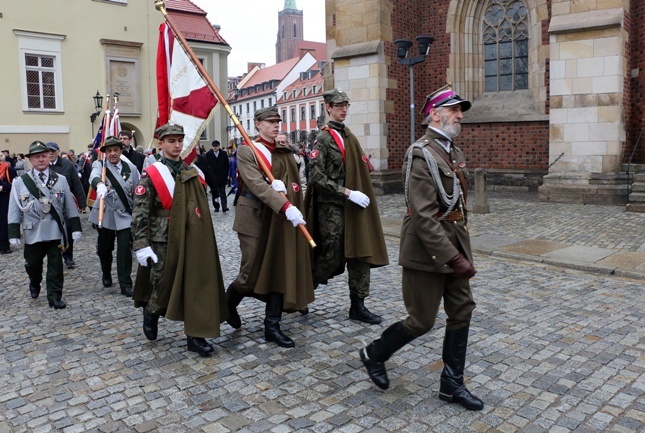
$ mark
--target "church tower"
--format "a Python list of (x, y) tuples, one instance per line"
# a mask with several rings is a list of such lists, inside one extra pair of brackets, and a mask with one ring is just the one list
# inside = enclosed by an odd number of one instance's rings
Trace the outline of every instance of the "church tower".
[(303, 10), (296, 10), (296, 4), (295, 0), (285, 0), (283, 10), (278, 12), (278, 30), (276, 46), (276, 64), (298, 56), (298, 50), (299, 42), (304, 40), (303, 31)]

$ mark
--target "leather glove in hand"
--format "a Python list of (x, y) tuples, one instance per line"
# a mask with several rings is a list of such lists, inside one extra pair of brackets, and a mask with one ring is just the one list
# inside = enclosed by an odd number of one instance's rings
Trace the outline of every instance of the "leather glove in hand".
[(275, 191), (279, 193), (281, 192), (285, 194), (287, 193), (287, 190), (285, 185), (281, 180), (275, 179), (271, 184), (271, 186)]
[(349, 200), (365, 209), (370, 204), (370, 200), (368, 196), (363, 193), (359, 191), (351, 191), (348, 197)]
[(103, 183), (98, 183), (96, 189), (96, 199), (99, 200), (107, 195), (107, 188), (105, 184)]
[(21, 246), (21, 240), (18, 238), (11, 238), (13, 239), (9, 239), (10, 244), (13, 246), (17, 247)]
[(459, 253), (448, 261), (448, 265), (453, 269), (455, 277), (461, 279), (470, 279), (476, 274), (476, 270), (472, 264), (463, 254)]
[(299, 211), (297, 207), (291, 205), (286, 209), (285, 213), (286, 217), (293, 225), (295, 227), (301, 224), (305, 225), (306, 223), (301, 212)]
[(78, 242), (80, 239), (82, 235), (82, 232), (78, 231), (74, 231), (76, 232), (72, 232), (72, 238), (74, 242)]
[(157, 263), (158, 259), (157, 255), (153, 251), (151, 247), (146, 247), (135, 251), (136, 258), (140, 265), (144, 267), (148, 265), (148, 259), (150, 258), (155, 263)]

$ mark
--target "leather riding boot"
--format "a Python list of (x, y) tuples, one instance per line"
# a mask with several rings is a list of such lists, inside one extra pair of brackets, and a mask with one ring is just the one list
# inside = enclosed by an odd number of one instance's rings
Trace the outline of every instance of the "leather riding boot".
[(111, 268), (112, 262), (102, 258), (100, 260), (102, 272), (102, 283), (104, 287), (111, 287), (113, 283), (111, 273)]
[(235, 329), (239, 329), (242, 325), (241, 320), (236, 308), (244, 298), (244, 295), (241, 294), (234, 289), (232, 284), (226, 289), (226, 296), (229, 312), (229, 317), (226, 321), (229, 325)]
[(365, 307), (364, 303), (364, 299), (359, 297), (355, 295), (350, 295), (351, 305), (349, 312), (349, 319), (355, 320), (371, 324), (379, 324), (382, 320), (381, 316), (372, 313)]
[(444, 364), (444, 368), (441, 375), (440, 393), (439, 395), (440, 399), (452, 403), (457, 403), (470, 410), (482, 410), (484, 406), (483, 401), (477, 397), (471, 394), (464, 384), (463, 375), (467, 348), (469, 328), (467, 327), (457, 330), (446, 330), (444, 340), (442, 356)]
[(370, 379), (381, 389), (387, 389), (389, 386), (389, 381), (385, 367), (385, 363), (393, 354), (415, 338), (409, 334), (405, 329), (402, 320), (388, 327), (382, 334), (380, 338), (375, 340), (366, 347), (359, 351), (360, 358), (367, 370)]
[(150, 313), (146, 304), (143, 308), (143, 330), (144, 334), (148, 339), (152, 341), (157, 339), (158, 331), (158, 325), (159, 315)]
[(283, 300), (283, 295), (281, 294), (272, 292), (267, 296), (266, 309), (266, 316), (264, 321), (265, 329), (265, 340), (268, 342), (275, 342), (278, 346), (288, 348), (294, 347), (295, 344), (293, 340), (282, 333), (280, 329), (280, 321), (282, 316)]
[(207, 342), (204, 338), (188, 336), (187, 334), (187, 347), (188, 351), (192, 351), (197, 353), (201, 356), (206, 357), (210, 356), (214, 349), (212, 345)]

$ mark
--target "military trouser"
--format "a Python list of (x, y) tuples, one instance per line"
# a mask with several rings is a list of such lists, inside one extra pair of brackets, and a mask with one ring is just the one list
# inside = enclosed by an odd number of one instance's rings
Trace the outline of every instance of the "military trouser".
[(314, 288), (317, 288), (320, 283), (326, 283), (328, 279), (343, 272), (346, 263), (349, 276), (348, 280), (350, 296), (355, 295), (362, 299), (369, 297), (370, 275), (370, 264), (354, 259), (345, 259), (344, 254), (344, 239), (345, 233), (344, 206), (328, 203), (318, 205), (318, 216), (320, 240), (318, 247), (320, 250), (314, 261), (313, 272), (313, 278)]
[(158, 304), (159, 297), (164, 274), (168, 244), (165, 242), (152, 242), (150, 245), (158, 259), (157, 264), (150, 260), (148, 262), (151, 267), (150, 274), (150, 281), (152, 289), (150, 298), (147, 305), (148, 311), (153, 314), (164, 315), (168, 306)]
[(132, 266), (132, 236), (130, 227), (119, 231), (102, 228), (98, 228), (97, 253), (101, 262), (103, 270), (109, 272), (111, 269), (115, 238), (117, 243), (117, 251), (116, 256), (118, 280), (120, 288), (132, 288), (133, 284), (131, 276)]
[(43, 263), (44, 257), (47, 256), (46, 288), (48, 300), (61, 299), (64, 281), (63, 268), (63, 263), (59, 246), (61, 244), (60, 240), (39, 242), (32, 244), (25, 244), (24, 249), (25, 267), (31, 283), (38, 286), (42, 281)]
[(412, 336), (416, 338), (428, 332), (434, 325), (442, 298), (444, 303), (444, 310), (447, 316), (446, 331), (455, 331), (469, 326), (473, 310), (476, 305), (473, 299), (468, 279), (456, 279), (452, 273), (434, 273), (421, 271), (403, 267), (402, 274), (402, 287), (404, 303), (408, 314), (404, 321), (404, 328)]
[(70, 220), (66, 218), (64, 219), (65, 223), (67, 236), (67, 248), (63, 251), (62, 256), (65, 261), (73, 260), (73, 253), (74, 241), (72, 237), (72, 230), (69, 221)]

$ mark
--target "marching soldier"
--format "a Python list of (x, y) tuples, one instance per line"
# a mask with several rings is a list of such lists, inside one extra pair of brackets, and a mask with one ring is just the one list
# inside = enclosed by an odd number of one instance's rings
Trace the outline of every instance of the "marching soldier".
[(241, 320), (236, 308), (245, 295), (252, 296), (266, 301), (265, 320), (265, 340), (287, 348), (295, 346), (295, 342), (281, 331), (280, 326), (283, 310), (304, 310), (314, 298), (309, 249), (307, 242), (295, 227), (305, 222), (299, 209), (302, 205), (302, 195), (298, 170), (289, 145), (276, 143), (281, 118), (276, 107), (268, 107), (256, 111), (254, 115), (255, 126), (260, 135), (254, 143), (259, 153), (276, 180), (269, 184), (258, 164), (257, 157), (249, 145), (240, 146), (237, 151), (237, 163), (240, 179), (233, 230), (237, 231), (242, 257), (239, 274), (227, 289), (230, 317), (227, 322), (234, 328), (241, 327)]
[(441, 400), (459, 404), (469, 410), (481, 410), (484, 406), (482, 400), (471, 394), (464, 384), (464, 371), (470, 321), (475, 305), (468, 280), (475, 275), (469, 235), (466, 225), (466, 204), (468, 173), (463, 152), (451, 142), (459, 134), (464, 111), (471, 107), (471, 103), (461, 98), (450, 88), (446, 86), (429, 95), (422, 110), (428, 128), (425, 135), (408, 149), (403, 166), (403, 177), (406, 195), (407, 211), (402, 224), (399, 264), (403, 267), (402, 282), (403, 298), (408, 315), (404, 320), (395, 323), (386, 329), (379, 338), (360, 350), (359, 355), (374, 383), (382, 389), (388, 389), (389, 383), (385, 363), (395, 352), (433, 328), (442, 298), (447, 317), (442, 356), (444, 364), (440, 382), (439, 396)]
[(323, 93), (325, 107), (331, 119), (318, 135), (309, 161), (309, 181), (306, 200), (308, 221), (313, 222), (315, 239), (318, 246), (314, 251), (313, 279), (315, 288), (334, 276), (342, 274), (346, 264), (349, 275), (349, 288), (351, 304), (349, 315), (350, 319), (372, 324), (381, 323), (381, 317), (369, 311), (363, 301), (369, 296), (370, 268), (388, 265), (388, 258), (380, 218), (370, 177), (371, 166), (356, 137), (344, 124), (350, 104), (347, 95), (341, 91), (334, 89)]
[(23, 230), (25, 267), (30, 280), (29, 288), (32, 299), (38, 298), (41, 288), (44, 256), (47, 256), (46, 288), (49, 306), (59, 310), (67, 307), (62, 298), (64, 278), (61, 252), (68, 244), (65, 220), (69, 220), (71, 235), (76, 242), (81, 238), (81, 223), (75, 202), (66, 179), (49, 168), (49, 150), (45, 144), (38, 140), (30, 144), (28, 157), (32, 166), (31, 170), (14, 180), (8, 215), (10, 244), (20, 246), (20, 225)]
[[(134, 204), (134, 189), (139, 184), (140, 176), (136, 167), (125, 158), (121, 158), (122, 142), (114, 136), (106, 137), (105, 143), (99, 150), (106, 155), (106, 160), (97, 160), (92, 165), (92, 170), (89, 180), (91, 186), (97, 191), (96, 205), (92, 209), (89, 220), (98, 229), (97, 251), (100, 261), (102, 273), (102, 283), (104, 287), (111, 287), (113, 283), (111, 273), (115, 238), (117, 243), (117, 250), (116, 257), (119, 286), (122, 294), (131, 298), (133, 291), (133, 285), (131, 276), (132, 266), (132, 236), (131, 231), (132, 211)], [(99, 209), (98, 202), (103, 197), (104, 209), (103, 218), (99, 226)], [(104, 163), (106, 170), (106, 181), (102, 182), (102, 174)]]
[(143, 307), (143, 333), (150, 341), (157, 338), (159, 317), (163, 316), (172, 320), (183, 321), (188, 350), (196, 352), (202, 356), (209, 356), (215, 350), (205, 339), (220, 336), (220, 323), (228, 318), (228, 313), (217, 246), (208, 202), (196, 169), (189, 167), (180, 157), (183, 148), (184, 130), (181, 125), (167, 124), (155, 130), (164, 156), (160, 160), (145, 169), (139, 185), (135, 187), (134, 208), (132, 217), (133, 247), (139, 264), (133, 297), (136, 307)]

